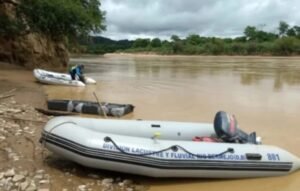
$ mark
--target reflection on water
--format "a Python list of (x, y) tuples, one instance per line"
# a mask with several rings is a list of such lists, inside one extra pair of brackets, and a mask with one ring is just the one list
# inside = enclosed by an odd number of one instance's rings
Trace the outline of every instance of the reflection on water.
[[(197, 56), (193, 57), (173, 56), (142, 56), (109, 55), (100, 57), (80, 58), (72, 59), (72, 63), (85, 63), (87, 75), (96, 79), (99, 84), (88, 86), (84, 88), (53, 86), (44, 86), (49, 98), (95, 100), (92, 92), (96, 92), (101, 101), (121, 103), (130, 103), (136, 106), (134, 113), (123, 118), (130, 119), (144, 119), (207, 122), (212, 122), (215, 113), (219, 110), (224, 110), (235, 114), (241, 127), (246, 131), (256, 131), (262, 137), (265, 144), (277, 145), (299, 156), (300, 152), (298, 148), (300, 142), (299, 129), (300, 120), (298, 116), (300, 105), (300, 58), (294, 57), (289, 58), (273, 57), (209, 57)], [(284, 177), (237, 180), (212, 180), (214, 181), (191, 179), (178, 181), (171, 179), (162, 180), (142, 178), (142, 182), (149, 184), (152, 190), (256, 190), (297, 190), (300, 186), (300, 172)]]

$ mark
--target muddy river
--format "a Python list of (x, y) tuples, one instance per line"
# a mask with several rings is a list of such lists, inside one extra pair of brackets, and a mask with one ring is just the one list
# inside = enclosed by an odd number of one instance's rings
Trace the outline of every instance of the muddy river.
[[(71, 59), (71, 63), (85, 63), (85, 74), (97, 80), (97, 85), (90, 85), (84, 88), (56, 86), (43, 86), (48, 98), (69, 99), (82, 99), (95, 101), (93, 91), (97, 94), (100, 101), (120, 103), (129, 103), (136, 106), (134, 113), (122, 118), (131, 119), (164, 120), (194, 122), (212, 122), (217, 111), (222, 110), (235, 114), (241, 128), (248, 132), (255, 131), (263, 138), (263, 143), (276, 145), (300, 156), (300, 119), (299, 115), (300, 107), (300, 57), (294, 57), (211, 57), (157, 56), (106, 55), (101, 57), (84, 57)], [(182, 179), (168, 179), (136, 178), (149, 186), (151, 190), (218, 190), (245, 191), (276, 190), (295, 191), (300, 189), (300, 171), (290, 175), (282, 177), (235, 180)]]

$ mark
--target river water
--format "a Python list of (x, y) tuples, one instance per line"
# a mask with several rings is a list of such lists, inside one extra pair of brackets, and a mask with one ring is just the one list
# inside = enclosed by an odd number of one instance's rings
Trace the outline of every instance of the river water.
[[(97, 94), (100, 101), (120, 103), (129, 103), (136, 106), (134, 113), (122, 118), (126, 119), (168, 120), (175, 121), (198, 122), (212, 122), (217, 111), (222, 110), (235, 114), (241, 128), (248, 132), (255, 131), (263, 138), (263, 143), (276, 145), (300, 156), (300, 119), (299, 115), (300, 107), (300, 57), (246, 57), (224, 56), (213, 57), (209, 56), (136, 56), (119, 54), (121, 55), (108, 55), (96, 57), (84, 57), (71, 59), (71, 63), (85, 63), (85, 74), (97, 80), (97, 85), (90, 85), (84, 88), (56, 86), (44, 86), (49, 99), (82, 99), (95, 101), (93, 91)], [(267, 178), (235, 180), (180, 179), (155, 179), (143, 177), (137, 179), (143, 183), (149, 185), (150, 190), (204, 190), (257, 191), (262, 190), (283, 191), (295, 191), (300, 189), (300, 171), (287, 176)]]

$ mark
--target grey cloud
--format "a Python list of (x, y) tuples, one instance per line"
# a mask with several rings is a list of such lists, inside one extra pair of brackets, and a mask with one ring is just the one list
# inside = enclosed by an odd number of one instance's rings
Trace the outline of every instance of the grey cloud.
[(192, 33), (207, 36), (220, 36), (225, 37), (242, 35), (244, 29), (248, 24), (265, 30), (274, 31), (278, 25), (279, 21), (283, 20), (287, 22), (291, 25), (300, 25), (300, 1), (294, 0), (238, 0), (154, 0), (102, 0), (102, 5), (101, 9), (107, 11), (106, 19), (107, 31), (102, 34), (115, 39), (145, 37), (155, 37), (166, 38), (174, 34), (184, 37)]

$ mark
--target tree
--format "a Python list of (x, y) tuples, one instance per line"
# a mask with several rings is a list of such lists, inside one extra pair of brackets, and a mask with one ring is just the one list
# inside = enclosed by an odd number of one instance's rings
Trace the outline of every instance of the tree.
[(0, 36), (13, 37), (14, 37), (20, 34), (25, 30), (25, 26), (20, 22), (17, 20), (13, 19), (2, 13), (0, 13)]
[(263, 31), (257, 31), (256, 34), (256, 39), (258, 42), (273, 41), (277, 39), (278, 37), (278, 35), (271, 33), (270, 33)]
[(180, 38), (176, 35), (172, 35), (171, 38), (172, 41), (175, 42), (180, 41)]
[(299, 26), (295, 26), (293, 27), (295, 31), (297, 36), (300, 37), (300, 27)]
[(294, 26), (287, 31), (287, 35), (290, 36), (294, 36), (298, 38), (300, 38), (300, 27), (296, 25)]
[(286, 22), (282, 21), (280, 21), (278, 29), (279, 30), (279, 34), (280, 36), (284, 36), (289, 28), (289, 26)]
[(161, 47), (162, 44), (160, 39), (159, 38), (155, 38), (151, 40), (150, 46), (154, 48)]
[(246, 35), (247, 40), (255, 40), (256, 36), (256, 27), (251, 26), (247, 26), (244, 31), (245, 37)]
[(286, 33), (288, 35), (286, 36), (292, 37), (296, 36), (296, 32), (294, 28), (289, 28)]
[(209, 48), (210, 53), (215, 54), (213, 55), (218, 55), (223, 53), (224, 51), (224, 41), (222, 39), (216, 38), (212, 38), (211, 44), (210, 42), (209, 45), (210, 45)]
[(25, 20), (24, 22), (29, 26), (31, 31), (36, 32), (43, 33), (49, 36), (53, 39), (61, 40), (66, 36), (73, 38), (77, 36), (89, 34), (91, 32), (98, 33), (105, 29), (105, 25), (103, 24), (104, 18), (105, 13), (100, 10), (100, 5), (101, 5), (99, 0), (50, 0), (21, 0), (20, 4), (17, 8), (17, 14), (20, 20)]
[(290, 55), (296, 52), (297, 50), (297, 46), (298, 48), (300, 43), (299, 40), (294, 37), (283, 37), (281, 38), (276, 40), (275, 45), (275, 50), (278, 55)]
[(186, 39), (187, 43), (193, 45), (199, 45), (201, 42), (201, 37), (199, 35), (195, 34), (193, 34), (189, 35)]
[(273, 40), (277, 39), (277, 35), (272, 33), (266, 32), (261, 30), (257, 30), (256, 27), (251, 26), (247, 26), (244, 31), (245, 36), (248, 41), (252, 41), (254, 40), (258, 42), (271, 41), (275, 41)]
[(245, 36), (241, 36), (243, 37), (237, 37), (232, 41), (235, 42), (246, 42), (246, 40), (247, 40)]
[(136, 48), (144, 48), (148, 47), (148, 46), (150, 43), (150, 39), (145, 39), (139, 38), (135, 40), (133, 44), (133, 47)]

